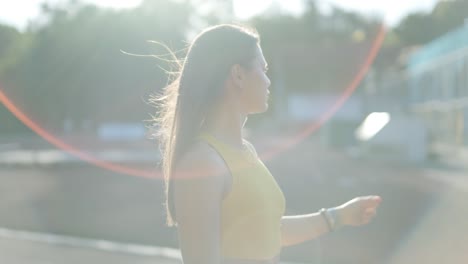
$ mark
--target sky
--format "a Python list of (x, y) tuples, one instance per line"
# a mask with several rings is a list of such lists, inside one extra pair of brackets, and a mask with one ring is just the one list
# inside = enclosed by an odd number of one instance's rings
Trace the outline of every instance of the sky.
[[(393, 26), (406, 14), (415, 10), (430, 11), (438, 0), (407, 0), (403, 1), (395, 0), (317, 0), (320, 8), (326, 12), (331, 3), (348, 10), (356, 11), (365, 14), (376, 14), (381, 16), (388, 25)], [(0, 23), (12, 25), (22, 30), (27, 24), (28, 20), (38, 16), (40, 3), (44, 2), (45, 0), (0, 0)], [(303, 8), (300, 0), (234, 0), (234, 11), (236, 16), (241, 19), (246, 19), (265, 10), (274, 2), (280, 6), (284, 10), (294, 14), (299, 14)], [(91, 2), (99, 6), (117, 8), (130, 8), (138, 5), (143, 0), (83, 0), (86, 2)], [(64, 0), (46, 0), (48, 2), (59, 2)]]

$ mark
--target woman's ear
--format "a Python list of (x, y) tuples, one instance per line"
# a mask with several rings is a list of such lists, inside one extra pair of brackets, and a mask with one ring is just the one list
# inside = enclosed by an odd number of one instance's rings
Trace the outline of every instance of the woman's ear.
[(243, 74), (244, 74), (243, 68), (239, 64), (235, 64), (231, 67), (230, 76), (233, 82), (236, 87), (242, 87), (242, 83), (244, 78)]

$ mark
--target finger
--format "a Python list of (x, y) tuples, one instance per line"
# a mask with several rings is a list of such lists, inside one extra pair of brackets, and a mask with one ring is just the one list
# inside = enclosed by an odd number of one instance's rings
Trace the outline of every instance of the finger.
[(382, 198), (379, 196), (375, 196), (372, 198), (376, 203), (378, 205), (382, 202)]
[(361, 218), (361, 222), (364, 224), (366, 224), (370, 222), (372, 218), (370, 215), (363, 215)]
[(370, 200), (376, 203), (380, 203), (382, 200), (383, 199), (379, 196), (375, 195), (371, 196), (369, 196), (369, 200)]
[(370, 195), (366, 196), (360, 197), (366, 200), (370, 200), (379, 202), (383, 199), (380, 196), (376, 195)]
[(367, 207), (376, 207), (381, 203), (382, 199), (381, 200), (380, 196), (366, 196), (363, 200), (364, 206)]
[(376, 211), (374, 210), (370, 210), (372, 211), (366, 211), (364, 214), (365, 217), (371, 217), (371, 218), (375, 216), (376, 215)]
[(365, 223), (369, 223), (375, 216), (376, 215), (374, 211), (373, 213), (364, 214), (362, 217), (362, 222)]

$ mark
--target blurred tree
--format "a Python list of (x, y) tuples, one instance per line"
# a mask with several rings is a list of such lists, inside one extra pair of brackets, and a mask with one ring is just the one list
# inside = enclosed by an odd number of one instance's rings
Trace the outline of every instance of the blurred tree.
[(406, 45), (417, 45), (425, 43), (433, 39), (437, 35), (435, 29), (435, 24), (433, 19), (430, 15), (423, 13), (412, 13), (405, 17), (395, 30), (395, 32), (399, 37), (402, 42)]
[(9, 78), (15, 85), (15, 93), (25, 97), (21, 106), (29, 113), (33, 113), (36, 120), (51, 130), (61, 130), (64, 119), (70, 119), (79, 124), (89, 120), (93, 122), (112, 121), (140, 121), (142, 117), (149, 115), (148, 106), (144, 104), (148, 94), (165, 84), (166, 78), (162, 71), (158, 70), (157, 65), (165, 66), (164, 61), (157, 61), (153, 58), (138, 58), (124, 54), (120, 51), (141, 54), (161, 54), (167, 52), (160, 46), (145, 42), (149, 40), (157, 40), (168, 44), (178, 51), (184, 44), (179, 40), (184, 39), (190, 13), (190, 6), (176, 1), (144, 1), (140, 7), (131, 10), (117, 11), (109, 9), (101, 9), (94, 6), (81, 4), (77, 1), (71, 1), (65, 5), (59, 6), (43, 5), (42, 12), (48, 23), (33, 32), (34, 38), (30, 48), (14, 70), (14, 74)]
[(0, 26), (0, 43), (3, 43), (0, 47), (0, 61), (4, 61), (5, 57), (9, 54), (9, 52), (16, 40), (20, 37), (20, 33), (14, 28), (9, 26), (1, 25)]
[(435, 6), (432, 11), (428, 13), (418, 12), (407, 15), (397, 26), (394, 31), (404, 46), (418, 45), (422, 45), (464, 24), (466, 19), (468, 18), (468, 1), (464, 0), (451, 0), (449, 1), (439, 1)]
[[(126, 55), (120, 51), (139, 54), (163, 54), (167, 52), (159, 45), (151, 44), (145, 40), (156, 40), (167, 44), (176, 51), (183, 49), (186, 43), (180, 40), (189, 39), (202, 28), (208, 25), (233, 21), (232, 1), (204, 0), (174, 0), (158, 1), (146, 0), (137, 8), (119, 11), (101, 8), (75, 0), (70, 0), (59, 4), (43, 4), (42, 9), (42, 18), (22, 33), (10, 27), (0, 25), (0, 75), (9, 95), (31, 116), (49, 129), (61, 130), (65, 119), (73, 120), (78, 125), (88, 120), (98, 123), (105, 121), (139, 121), (154, 110), (144, 103), (148, 95), (167, 83), (166, 75), (156, 67), (171, 68), (165, 62), (149, 57), (140, 58)], [(357, 71), (369, 49), (379, 23), (377, 19), (360, 15), (334, 7), (328, 15), (321, 14), (314, 0), (303, 0), (306, 8), (300, 16), (289, 15), (273, 7), (264, 15), (253, 18), (248, 23), (256, 27), (261, 35), (263, 48), (272, 70), (273, 85), (280, 82), (287, 91), (336, 91), (344, 89)], [(440, 1), (431, 13), (414, 13), (409, 15), (392, 31), (388, 32), (386, 44), (380, 52), (374, 67), (379, 71), (395, 63), (399, 51), (407, 46), (423, 44), (463, 23), (468, 11), (467, 0)]]
[[(6, 93), (5, 87), (13, 86), (13, 83), (9, 80), (13, 71), (26, 50), (29, 48), (28, 45), (31, 39), (31, 35), (26, 33), (21, 33), (16, 29), (12, 27), (4, 25), (0, 25), (0, 85), (2, 92)], [(6, 133), (13, 134), (19, 131), (27, 132), (29, 130), (18, 120), (2, 105), (0, 105), (0, 133)]]
[(281, 14), (265, 16), (254, 18), (252, 22), (261, 34), (263, 46), (266, 55), (272, 60), (270, 64), (275, 68), (275, 64), (280, 64), (281, 71), (288, 91), (335, 91), (344, 89), (358, 69), (358, 65), (363, 61), (365, 54), (369, 47), (371, 37), (375, 32), (378, 22), (374, 20), (334, 7), (330, 15), (323, 15), (318, 11), (315, 1), (309, 0), (306, 4), (306, 9), (302, 16), (298, 17)]
[(435, 23), (435, 37), (440, 36), (456, 28), (461, 26), (468, 21), (468, 1), (464, 0), (453, 0), (449, 1), (439, 1), (434, 8), (431, 15)]

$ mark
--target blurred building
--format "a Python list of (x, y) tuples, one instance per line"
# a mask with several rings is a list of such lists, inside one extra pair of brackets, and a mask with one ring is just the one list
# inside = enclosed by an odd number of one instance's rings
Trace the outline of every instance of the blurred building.
[(468, 23), (432, 41), (409, 56), (407, 66), (407, 78), (409, 111), (422, 118), (429, 129), (432, 145), (454, 150), (459, 149), (468, 142)]

